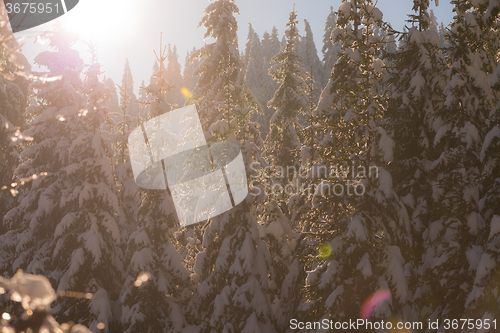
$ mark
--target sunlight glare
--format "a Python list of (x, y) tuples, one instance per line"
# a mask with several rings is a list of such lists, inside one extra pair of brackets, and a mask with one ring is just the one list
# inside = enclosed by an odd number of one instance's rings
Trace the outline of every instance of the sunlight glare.
[(73, 9), (64, 16), (67, 29), (76, 33), (85, 41), (102, 42), (118, 39), (126, 38), (129, 33), (131, 32), (136, 20), (134, 14), (137, 3), (129, 0), (108, 0), (104, 1), (95, 0), (82, 1)]

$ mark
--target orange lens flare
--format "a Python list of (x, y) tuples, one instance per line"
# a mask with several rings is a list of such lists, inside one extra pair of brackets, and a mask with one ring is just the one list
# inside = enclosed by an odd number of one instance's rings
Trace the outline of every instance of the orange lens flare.
[(185, 87), (184, 86), (181, 90), (181, 92), (185, 98), (189, 98), (191, 96), (191, 92)]

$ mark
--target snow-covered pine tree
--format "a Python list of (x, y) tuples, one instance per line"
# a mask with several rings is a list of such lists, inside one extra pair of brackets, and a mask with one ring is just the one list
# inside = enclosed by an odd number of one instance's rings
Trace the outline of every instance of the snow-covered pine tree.
[(280, 45), (279, 34), (277, 29), (274, 25), (271, 34), (267, 34), (268, 36), (266, 39), (266, 33), (264, 33), (262, 43), (264, 58), (264, 62), (269, 65), (270, 64), (272, 59), (280, 50)]
[[(323, 76), (323, 81), (326, 85), (330, 77), (333, 66), (338, 59), (338, 55), (341, 50), (341, 43), (338, 42), (334, 43), (332, 41), (332, 32), (336, 25), (337, 16), (333, 10), (333, 7), (331, 7), (331, 11), (327, 18), (325, 25), (324, 31), (322, 52), (323, 56), (324, 67)], [(320, 88), (323, 89), (324, 85)]]
[(258, 109), (263, 111), (258, 113), (254, 113), (253, 116), (254, 120), (259, 124), (262, 135), (265, 135), (269, 130), (269, 113), (265, 111), (267, 110), (266, 103), (267, 88), (265, 84), (270, 77), (267, 71), (267, 67), (265, 63), (263, 50), (259, 36), (252, 30), (254, 35), (248, 37), (250, 38), (247, 44), (247, 48), (246, 52), (248, 57), (245, 73), (245, 81), (248, 88), (252, 93), (252, 97), (258, 105)]
[(110, 101), (108, 106), (110, 109), (110, 114), (118, 113), (122, 112), (119, 110), (121, 110), (119, 100), (118, 98), (117, 87), (113, 80), (110, 78), (105, 78), (104, 77), (103, 82), (108, 88), (110, 92), (110, 96), (109, 97)]
[(172, 88), (166, 78), (166, 69), (164, 63), (167, 59), (166, 47), (162, 47), (162, 35), (160, 38), (160, 56), (156, 55), (157, 59), (153, 67), (153, 73), (150, 79), (150, 84), (144, 88), (148, 98), (148, 104), (147, 119), (153, 118), (171, 110), (172, 106), (171, 104), (167, 102), (167, 92)]
[(262, 46), (258, 34), (252, 29), (250, 24), (249, 37), (245, 52), (247, 58), (246, 61), (245, 80), (247, 85), (261, 103), (263, 93), (262, 90), (262, 85), (264, 77), (267, 74), (264, 69), (264, 63)]
[(482, 310), (497, 312), (494, 304), (480, 304), (480, 300), (492, 299), (482, 293), (498, 271), (498, 254), (494, 247), (495, 241), (489, 243), (491, 224), (495, 223), (489, 210), (484, 210), (485, 202), (492, 193), (488, 193), (490, 186), (485, 180), (492, 181), (488, 176), (492, 170), (491, 165), (481, 160), (481, 151), (487, 136), (492, 113), (500, 98), (498, 86), (492, 89), (491, 85), (498, 62), (498, 28), (496, 24), (500, 7), (496, 1), (477, 1), (453, 0), (455, 16), (448, 34), (449, 46), (447, 50), (449, 67), (446, 72), (446, 79), (444, 107), (437, 114), (443, 121), (434, 140), (434, 146), (442, 153), (432, 162), (433, 197), (435, 204), (429, 217), (429, 225), (423, 274), (428, 280), (429, 289), (426, 315), (430, 318), (461, 318), (472, 313), (481, 316), (486, 314)]
[[(138, 117), (138, 105), (137, 98), (134, 92), (134, 83), (132, 74), (128, 59), (126, 57), (124, 68), (124, 72), (122, 78), (121, 86), (128, 86), (127, 95), (130, 99), (128, 106), (127, 114), (133, 117)], [(123, 103), (123, 96), (120, 99), (120, 104)]]
[(118, 86), (121, 102), (119, 115), (121, 119), (116, 125), (116, 130), (113, 136), (113, 140), (115, 155), (115, 163), (114, 170), (117, 183), (117, 194), (120, 208), (119, 217), (119, 221), (121, 240), (121, 246), (127, 243), (131, 233), (135, 230), (135, 225), (138, 209), (141, 202), (141, 198), (138, 187), (134, 180), (132, 170), (128, 148), (128, 137), (131, 131), (137, 127), (143, 121), (137, 116), (132, 116), (127, 113), (130, 109), (130, 104), (132, 100), (131, 96), (129, 95), (131, 82), (129, 82), (125, 79), (122, 86)]
[(20, 50), (20, 48), (12, 32), (6, 23), (8, 19), (5, 11), (5, 7), (0, 6), (0, 62), (2, 65), (0, 71), (0, 219), (0, 234), (4, 234), (3, 216), (12, 208), (15, 203), (15, 198), (14, 196), (16, 189), (11, 186), (14, 170), (17, 166), (19, 162), (19, 144), (24, 141), (20, 131), (25, 123), (24, 114), (27, 105), (29, 81), (15, 72), (28, 74), (30, 70), (30, 65)]
[(139, 119), (141, 120), (141, 124), (147, 117), (147, 115), (148, 105), (150, 100), (145, 89), (146, 86), (144, 80), (142, 80), (139, 90), (139, 97), (138, 101), (139, 111)]
[[(319, 92), (321, 91), (327, 83), (328, 79), (324, 77), (323, 71), (324, 71), (322, 62), (319, 58), (317, 49), (314, 40), (312, 31), (309, 22), (304, 18), (305, 30), (305, 35), (300, 40), (301, 47), (300, 48), (301, 52), (300, 56), (301, 56), (303, 62), (303, 66), (309, 74), (310, 76), (314, 77), (314, 88)], [(316, 95), (316, 102), (319, 97), (319, 93), (317, 97)]]
[(431, 9), (429, 12), (429, 30), (433, 31), (434, 32), (438, 33), (438, 24), (437, 19), (435, 15), (433, 10)]
[[(244, 93), (246, 89), (242, 69), (242, 65), (238, 49), (237, 24), (234, 15), (240, 12), (234, 0), (215, 0), (205, 10), (205, 14), (199, 25), (206, 28), (205, 38), (214, 38), (215, 42), (204, 46), (196, 52), (195, 56), (201, 60), (194, 74), (199, 76), (196, 87), (193, 92), (193, 101), (197, 107), (204, 130), (210, 135), (215, 132), (222, 133), (221, 128), (229, 129), (229, 125), (234, 117), (233, 111), (245, 107), (245, 98)], [(223, 135), (228, 135), (227, 131)]]
[(272, 34), (265, 32), (261, 41), (263, 60), (263, 70), (266, 74), (262, 83), (262, 90), (263, 94), (261, 99), (259, 101), (264, 113), (265, 119), (267, 119), (267, 123), (260, 129), (263, 136), (267, 135), (269, 131), (269, 127), (270, 119), (274, 113), (273, 108), (268, 108), (267, 103), (273, 96), (278, 86), (277, 82), (273, 78), (271, 74), (268, 73), (271, 66), (271, 59), (279, 52), (280, 44), (277, 28), (273, 26)]
[(118, 98), (117, 87), (113, 80), (109, 78), (104, 77), (103, 82), (109, 90), (109, 94), (108, 98), (105, 102), (105, 106), (109, 107), (109, 113), (110, 117), (107, 119), (107, 123), (103, 126), (103, 130), (112, 133), (116, 133), (116, 124), (114, 120), (119, 121), (120, 118), (117, 116), (121, 113), (120, 106)]
[(167, 62), (168, 60), (165, 76), (166, 80), (170, 83), (171, 89), (166, 92), (166, 97), (168, 102), (176, 105), (181, 107), (184, 103), (184, 99), (181, 90), (183, 86), (183, 81), (181, 71), (181, 66), (178, 60), (177, 47), (174, 45), (172, 49), (169, 44)]
[(187, 99), (189, 98), (191, 93), (196, 86), (198, 78), (199, 77), (195, 75), (195, 71), (198, 66), (201, 60), (195, 56), (196, 52), (196, 48), (193, 48), (192, 51), (188, 52), (186, 56), (185, 61), (183, 73), (183, 79), (184, 87), (190, 95), (184, 94), (184, 98)]
[(401, 36), (400, 47), (396, 53), (389, 53), (388, 57), (393, 66), (389, 82), (391, 98), (385, 115), (389, 136), (394, 140), (394, 158), (389, 169), (393, 178), (394, 189), (401, 200), (399, 214), (406, 219), (410, 218), (411, 229), (405, 229), (405, 236), (410, 238), (399, 239), (399, 247), (407, 264), (406, 268), (410, 275), (408, 280), (410, 293), (414, 294), (414, 320), (421, 319), (420, 310), (428, 305), (429, 285), (420, 277), (423, 267), (422, 257), (428, 246), (428, 239), (436, 236), (428, 233), (429, 218), (433, 205), (429, 166), (441, 153), (434, 148), (435, 134), (443, 124), (438, 114), (443, 108), (443, 90), (446, 83), (444, 74), (447, 66), (441, 47), (437, 30), (432, 28), (428, 10), (429, 0), (415, 0), (413, 8), (414, 14), (410, 15), (409, 21), (412, 25), (407, 32)]
[(42, 79), (33, 83), (39, 105), (30, 106), (29, 112), (36, 118), (26, 134), (35, 139), (22, 151), (22, 163), (14, 173), (22, 185), (22, 179), (30, 178), (34, 180), (21, 186), (18, 205), (6, 214), (5, 221), (11, 229), (0, 241), (12, 254), (5, 263), (7, 267), (6, 273), (11, 275), (18, 269), (45, 275), (59, 291), (79, 292), (90, 295), (90, 299), (60, 297), (52, 308), (58, 320), (71, 320), (86, 324), (95, 330), (98, 323), (104, 323), (106, 333), (110, 330), (112, 323), (111, 313), (112, 303), (117, 296), (122, 277), (122, 256), (119, 246), (119, 231), (116, 220), (119, 211), (112, 168), (112, 151), (109, 136), (100, 130), (109, 110), (101, 104), (107, 93), (106, 86), (98, 81), (99, 64), (92, 64), (86, 72), (86, 78), (83, 83), (79, 77), (83, 63), (76, 51), (70, 48), (76, 38), (62, 30), (50, 33), (50, 45), (54, 51), (45, 51), (36, 56), (35, 63), (48, 68), (50, 77), (60, 77), (56, 80)]
[(249, 195), (246, 200), (231, 210), (210, 220), (204, 231), (203, 246), (204, 250), (197, 255), (192, 278), (196, 281), (200, 280), (198, 292), (201, 299), (199, 308), (200, 318), (205, 319), (201, 323), (201, 332), (276, 332), (276, 324), (274, 320), (271, 305), (268, 297), (269, 287), (269, 275), (271, 260), (266, 244), (260, 237), (257, 223), (251, 209), (255, 197)]
[[(126, 254), (126, 278), (120, 297), (122, 304), (122, 321), (124, 332), (157, 332), (162, 331), (179, 332), (186, 328), (188, 324), (185, 318), (194, 318), (196, 314), (190, 306), (190, 284), (188, 271), (183, 265), (183, 259), (173, 244), (174, 230), (178, 224), (172, 199), (167, 190), (142, 190), (142, 201), (137, 214), (136, 227), (128, 239)], [(160, 50), (157, 56), (157, 71), (153, 73), (150, 85), (144, 89), (151, 95), (152, 100), (149, 113), (151, 118), (171, 111), (171, 106), (166, 100), (166, 93), (170, 86), (165, 77), (164, 63), (167, 59), (166, 49), (160, 43)]]
[(445, 48), (449, 46), (448, 42), (446, 37), (448, 33), (447, 29), (444, 25), (442, 21), (439, 26), (439, 34), (442, 47)]
[[(499, 251), (500, 237), (499, 231), (500, 221), (500, 211), (498, 203), (500, 198), (500, 103), (488, 115), (488, 132), (485, 137), (481, 150), (480, 158), (484, 166), (483, 176), (481, 180), (484, 197), (483, 198), (482, 216), (485, 222), (485, 226), (478, 234), (478, 242), (485, 245), (486, 250), (480, 261), (476, 278), (474, 291), (482, 293), (476, 300), (471, 302), (469, 308), (468, 315), (485, 318), (492, 320), (498, 316), (500, 307), (497, 295), (500, 286), (497, 278), (500, 265)], [(492, 4), (484, 14), (485, 24), (491, 25), (498, 17), (500, 9), (498, 5)], [(491, 86), (496, 97), (500, 91), (500, 66), (497, 61), (496, 69), (491, 78)], [(493, 50), (499, 47), (498, 42), (499, 30), (494, 26), (492, 33), (496, 37), (492, 44)], [(482, 276), (485, 271), (486, 275)]]
[(409, 299), (408, 283), (404, 273), (405, 260), (400, 240), (407, 240), (408, 219), (400, 218), (396, 198), (392, 186), (392, 178), (387, 165), (392, 159), (394, 142), (388, 136), (384, 128), (383, 116), (386, 109), (387, 99), (385, 92), (380, 90), (380, 83), (384, 76), (385, 68), (382, 60), (377, 57), (383, 45), (380, 40), (372, 37), (375, 22), (382, 26), (382, 13), (371, 0), (347, 0), (342, 3), (337, 12), (337, 26), (332, 32), (332, 42), (342, 42), (342, 53), (334, 66), (330, 80), (321, 95), (315, 115), (322, 124), (321, 159), (317, 166), (312, 168), (308, 181), (316, 186), (310, 200), (312, 209), (301, 217), (305, 222), (310, 221), (307, 236), (314, 242), (311, 250), (318, 253), (307, 264), (308, 273), (305, 289), (305, 303), (300, 307), (312, 322), (326, 317), (338, 322), (358, 318), (362, 303), (370, 294), (380, 289), (392, 289), (391, 308), (386, 304), (373, 313), (372, 318), (384, 317), (391, 313), (406, 318), (411, 316), (411, 308), (406, 305)]
[[(289, 21), (287, 24), (288, 29), (285, 31), (286, 41), (286, 47), (281, 51), (272, 59), (273, 65), (270, 70), (274, 80), (280, 84), (273, 97), (268, 103), (268, 107), (276, 110), (271, 118), (270, 131), (267, 135), (265, 142), (265, 152), (264, 156), (268, 159), (269, 164), (274, 167), (281, 167), (286, 169), (289, 166), (298, 168), (300, 164), (297, 157), (300, 146), (298, 133), (302, 127), (299, 123), (298, 117), (300, 113), (304, 113), (306, 106), (306, 83), (305, 85), (306, 71), (302, 64), (302, 60), (296, 50), (295, 44), (298, 43), (297, 15), (294, 9), (290, 14)], [(292, 175), (285, 175), (285, 180), (291, 180)]]
[(249, 29), (247, 37), (247, 43), (246, 43), (244, 52), (242, 56), (242, 60), (243, 66), (246, 72), (250, 58), (250, 54), (252, 50), (252, 44), (255, 37), (256, 36), (258, 36), (254, 29), (253, 28), (251, 23), (249, 23)]

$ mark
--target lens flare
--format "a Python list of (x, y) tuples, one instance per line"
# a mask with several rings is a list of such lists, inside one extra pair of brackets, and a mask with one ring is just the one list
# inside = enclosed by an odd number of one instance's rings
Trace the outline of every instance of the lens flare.
[(319, 247), (318, 251), (318, 255), (323, 259), (326, 259), (330, 257), (332, 255), (333, 249), (329, 244), (323, 244)]
[(181, 90), (181, 92), (185, 98), (189, 98), (191, 96), (191, 92), (185, 87), (184, 86)]
[(381, 289), (371, 294), (363, 303), (361, 307), (360, 314), (361, 319), (369, 319), (375, 309), (381, 305), (384, 301), (388, 300), (391, 296), (391, 291), (388, 289)]

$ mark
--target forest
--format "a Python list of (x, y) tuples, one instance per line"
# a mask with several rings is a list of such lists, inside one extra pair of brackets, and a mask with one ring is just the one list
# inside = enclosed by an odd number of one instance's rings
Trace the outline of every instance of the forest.
[[(60, 25), (39, 36), (51, 46), (29, 63), (8, 24), (3, 4), (0, 28), (0, 214), (0, 327), (2, 332), (109, 332), (249, 332), (500, 332), (500, 0), (452, 0), (454, 15), (451, 25), (438, 24), (427, 0), (414, 0), (403, 32), (393, 29), (373, 0), (343, 0), (339, 8), (332, 8), (325, 23), (322, 50), (317, 49), (308, 20), (304, 18), (305, 32), (298, 31), (299, 15), (291, 3), (288, 23), (260, 36), (250, 26), (244, 51), (238, 48), (237, 0), (210, 0), (200, 24), (210, 42), (188, 53), (182, 68), (176, 47), (158, 32), (159, 48), (150, 54), (157, 59), (149, 82), (141, 82), (137, 97), (128, 61), (119, 85), (103, 75), (95, 44), (87, 44), (93, 61), (85, 63), (73, 47), (78, 37)], [(195, 105), (206, 141), (235, 143), (242, 152), (249, 192), (235, 207), (199, 223), (182, 225), (169, 189), (143, 189), (134, 180), (128, 139), (131, 132), (150, 120), (188, 105)]]

